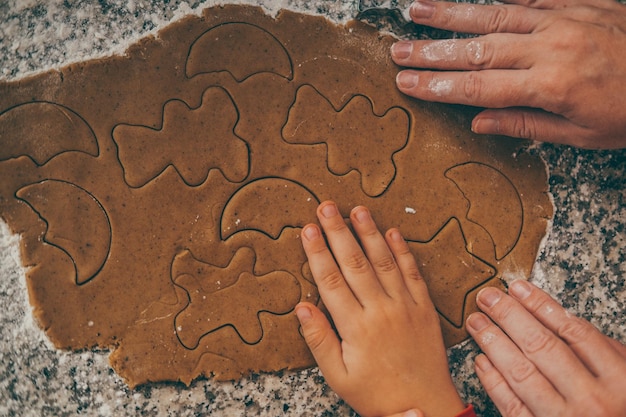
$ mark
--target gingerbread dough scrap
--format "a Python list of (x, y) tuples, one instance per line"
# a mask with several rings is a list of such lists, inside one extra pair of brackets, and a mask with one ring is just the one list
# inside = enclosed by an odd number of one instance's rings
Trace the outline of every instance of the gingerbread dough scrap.
[(382, 229), (399, 226), (419, 261), (440, 315), (447, 346), (467, 338), (463, 323), (476, 306), (472, 298), (481, 287), (502, 285), (504, 276), (528, 276), (552, 211), (543, 162), (522, 142), (473, 135), (468, 128), (472, 110), (416, 101), (401, 94), (395, 87), (396, 68), (388, 52), (393, 39), (360, 22), (337, 26), (326, 19), (283, 11), (274, 19), (253, 6), (227, 6), (207, 9), (202, 17), (187, 17), (132, 46), (125, 55), (83, 62), (14, 82), (0, 83), (0, 215), (21, 238), (22, 260), (28, 267), (27, 284), (35, 317), (57, 348), (80, 350), (94, 347), (111, 349), (110, 364), (132, 386), (153, 381), (181, 381), (187, 384), (201, 376), (233, 380), (249, 373), (301, 368), (314, 365), (292, 309), (304, 299), (322, 305), (298, 237), (303, 225), (314, 220), (318, 202), (333, 198), (346, 218), (354, 205), (367, 205)]

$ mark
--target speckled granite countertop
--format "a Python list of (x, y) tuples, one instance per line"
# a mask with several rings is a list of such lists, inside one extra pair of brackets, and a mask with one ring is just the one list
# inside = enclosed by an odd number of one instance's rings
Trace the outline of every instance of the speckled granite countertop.
[[(204, 380), (197, 381), (189, 388), (175, 384), (158, 384), (130, 390), (108, 365), (107, 352), (68, 353), (54, 349), (32, 320), (29, 309), (24, 274), (19, 262), (18, 237), (11, 235), (6, 225), (0, 221), (0, 405), (0, 415), (40, 416), (85, 415), (233, 415), (295, 415), (300, 416), (353, 415), (352, 411), (325, 384), (317, 369), (273, 375), (256, 375), (236, 383), (220, 383)], [(542, 246), (531, 280), (551, 293), (573, 312), (589, 319), (607, 334), (626, 342), (626, 326), (623, 313), (626, 309), (626, 151), (597, 152), (583, 151), (561, 146), (541, 145), (534, 149), (546, 162), (550, 175), (550, 188), (555, 204), (554, 221)], [(187, 14), (198, 13), (212, 3), (203, 1), (157, 0), (11, 0), (0, 2), (0, 80), (12, 80), (51, 68), (90, 58), (120, 53), (133, 41)], [(459, 389), (469, 403), (473, 401), (482, 416), (499, 415), (482, 390), (471, 368), (477, 349), (473, 343), (467, 342), (449, 350), (452, 371)], [(273, 12), (281, 8), (324, 15), (341, 22), (356, 14), (357, 2), (348, 0), (269, 0), (257, 2)]]

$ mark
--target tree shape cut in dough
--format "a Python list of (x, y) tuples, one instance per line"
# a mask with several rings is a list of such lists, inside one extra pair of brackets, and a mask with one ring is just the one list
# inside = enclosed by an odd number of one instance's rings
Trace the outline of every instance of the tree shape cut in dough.
[(223, 88), (208, 88), (203, 95), (201, 105), (194, 109), (188, 107), (184, 102), (177, 100), (170, 101), (164, 105), (162, 129), (157, 130), (144, 126), (121, 124), (116, 126), (113, 132), (113, 137), (119, 149), (119, 159), (124, 169), (126, 182), (132, 187), (140, 187), (156, 177), (170, 165), (174, 167), (188, 185), (196, 186), (205, 181), (210, 170), (217, 167), (230, 182), (241, 182), (247, 177), (249, 168), (249, 155), (247, 143), (234, 134), (234, 128), (238, 120), (238, 112), (231, 97)]
[(111, 247), (111, 227), (109, 219), (103, 207), (93, 195), (76, 185), (62, 181), (54, 180), (45, 180), (39, 183), (32, 184), (18, 190), (17, 196), (30, 205), (33, 210), (47, 223), (47, 229), (44, 240), (65, 252), (73, 262), (75, 269), (75, 281), (77, 285), (85, 284), (96, 276), (106, 261)]
[(502, 173), (497, 169), (481, 163), (471, 162), (450, 168), (444, 175), (455, 183), (469, 203), (469, 209), (466, 218), (485, 229), (490, 236), (494, 244), (497, 260), (502, 259), (512, 251), (519, 239), (522, 230), (523, 210), (521, 199), (518, 192), (512, 182)]
[(247, 184), (235, 193), (225, 206), (221, 220), (221, 230), (222, 238), (226, 239), (236, 232), (243, 230), (256, 230), (264, 233), (274, 239), (278, 238), (282, 230), (286, 227), (304, 227), (313, 217), (320, 201), (312, 192), (300, 184), (292, 181), (280, 178), (263, 178)]
[(421, 272), (426, 280), (431, 298), (440, 302), (435, 302), (438, 311), (450, 322), (458, 328), (462, 327), (464, 319), (465, 296), (473, 289), (495, 276), (496, 271), (490, 266), (466, 250), (466, 243), (460, 225), (456, 219), (451, 219), (432, 240), (426, 243), (408, 242), (410, 249), (416, 258)]
[[(288, 143), (301, 144), (313, 144), (326, 143), (328, 151), (328, 166), (330, 171), (337, 175), (344, 175), (355, 168), (360, 174), (363, 191), (370, 196), (379, 196), (388, 188), (396, 174), (396, 168), (391, 157), (408, 143), (409, 117), (403, 109), (392, 108), (382, 115), (375, 114), (370, 100), (364, 96), (356, 95), (341, 110), (336, 110), (329, 101), (310, 86), (305, 85), (298, 90), (296, 101), (289, 111), (288, 120), (283, 129), (283, 137)], [(371, 148), (373, 143), (377, 144), (376, 149)]]
[(283, 45), (272, 34), (257, 26), (241, 22), (233, 22), (224, 24), (210, 29), (198, 38), (191, 47), (186, 66), (186, 73), (189, 78), (199, 74), (223, 71), (229, 72), (236, 80), (241, 81), (257, 73), (268, 72), (290, 79), (293, 77), (292, 63), (288, 54)]
[(186, 291), (190, 302), (175, 318), (175, 330), (181, 343), (188, 349), (195, 349), (199, 344), (202, 337), (207, 334), (229, 325), (233, 327), (246, 344), (257, 344), (264, 335), (259, 315), (264, 312), (280, 315), (291, 312), (300, 299), (300, 285), (294, 276), (284, 271), (275, 271), (262, 276), (255, 276), (253, 270), (255, 259), (255, 253), (250, 248), (240, 248), (229, 264), (224, 268), (199, 261), (188, 251), (177, 255), (172, 265), (172, 276), (175, 284)]
[(43, 165), (60, 153), (71, 151), (83, 152), (94, 156), (98, 156), (98, 145), (94, 134), (90, 126), (75, 112), (64, 106), (46, 102), (33, 102), (16, 106), (0, 114), (0, 161), (25, 155), (29, 157), (39, 165)]

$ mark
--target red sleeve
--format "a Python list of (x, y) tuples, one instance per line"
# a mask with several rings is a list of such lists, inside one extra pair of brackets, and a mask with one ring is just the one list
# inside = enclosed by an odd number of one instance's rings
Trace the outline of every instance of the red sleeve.
[(476, 415), (473, 407), (470, 403), (464, 410), (455, 416), (456, 417), (476, 417)]

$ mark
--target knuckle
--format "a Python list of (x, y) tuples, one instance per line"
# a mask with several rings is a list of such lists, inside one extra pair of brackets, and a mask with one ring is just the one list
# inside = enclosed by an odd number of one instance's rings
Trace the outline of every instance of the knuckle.
[(474, 102), (478, 100), (481, 96), (482, 84), (481, 77), (475, 72), (469, 72), (463, 86), (463, 91), (464, 95), (469, 102)]
[(468, 63), (473, 66), (480, 68), (488, 67), (491, 62), (493, 53), (491, 48), (488, 43), (483, 41), (477, 40), (471, 40), (465, 47), (465, 52)]
[(367, 271), (370, 267), (370, 263), (366, 257), (363, 253), (356, 253), (346, 256), (346, 258), (342, 260), (341, 264), (350, 270), (358, 273)]
[(487, 18), (486, 27), (489, 32), (501, 32), (506, 25), (509, 19), (509, 14), (507, 8), (500, 6), (494, 6), (491, 10), (491, 12)]
[(503, 410), (503, 415), (507, 417), (519, 417), (525, 414), (525, 406), (522, 402), (518, 397), (513, 397), (504, 405)]
[(537, 331), (532, 331), (527, 334), (524, 341), (524, 350), (529, 353), (535, 353), (540, 352), (545, 353), (550, 351), (557, 346), (557, 339), (552, 335), (544, 330), (539, 330)]
[(340, 271), (333, 271), (323, 276), (318, 280), (318, 284), (331, 291), (341, 287), (345, 284), (344, 278)]
[(522, 112), (519, 117), (513, 121), (511, 132), (512, 131), (513, 136), (520, 138), (527, 139), (537, 139), (537, 127), (535, 119), (530, 114)]
[(397, 270), (397, 266), (395, 260), (390, 256), (384, 256), (383, 258), (379, 259), (375, 262), (374, 266), (377, 271), (384, 272), (392, 272)]
[(419, 281), (423, 279), (421, 273), (416, 265), (412, 265), (407, 267), (403, 273), (403, 274), (408, 280), (412, 280)]
[(515, 382), (520, 383), (526, 381), (534, 376), (538, 372), (536, 367), (528, 360), (525, 359), (520, 361), (512, 366), (510, 371), (511, 377)]
[(560, 326), (557, 330), (557, 334), (561, 339), (565, 340), (568, 344), (573, 345), (584, 341), (588, 339), (591, 334), (592, 329), (591, 325), (579, 318), (573, 317)]

